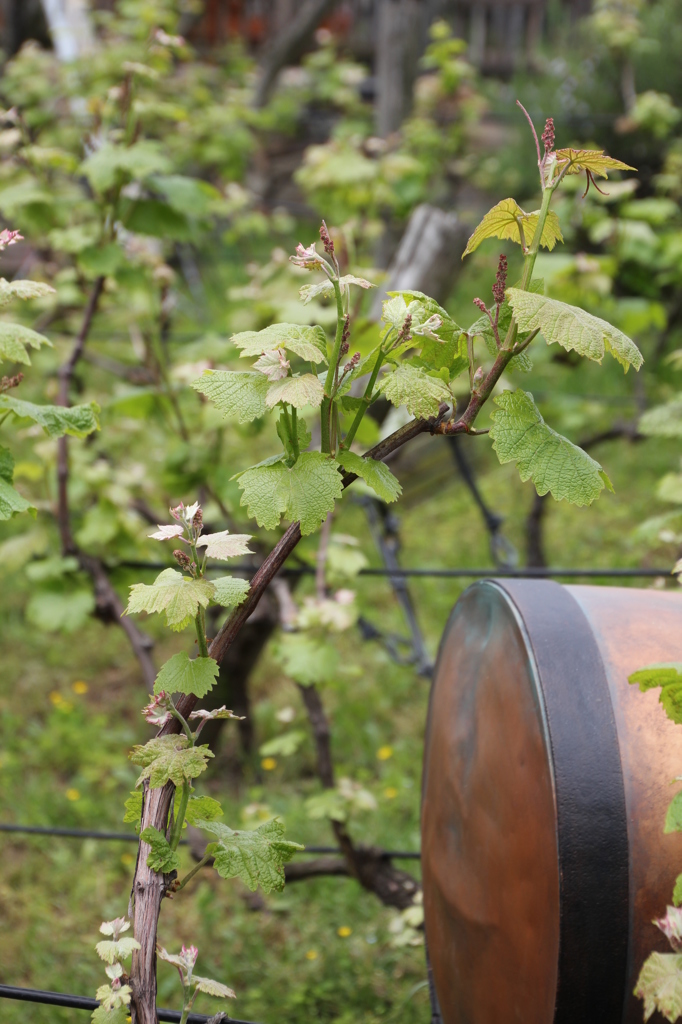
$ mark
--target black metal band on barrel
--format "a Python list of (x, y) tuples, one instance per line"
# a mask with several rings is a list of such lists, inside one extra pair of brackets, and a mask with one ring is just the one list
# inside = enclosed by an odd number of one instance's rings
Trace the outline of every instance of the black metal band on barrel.
[(602, 658), (589, 623), (575, 599), (559, 583), (499, 580), (494, 582), (517, 611), (524, 624), (536, 666), (549, 735), (557, 804), (561, 907), (558, 983), (554, 1024), (620, 1024), (623, 1012), (627, 965), (629, 914), (628, 871), (629, 861), (625, 794), (615, 718)]

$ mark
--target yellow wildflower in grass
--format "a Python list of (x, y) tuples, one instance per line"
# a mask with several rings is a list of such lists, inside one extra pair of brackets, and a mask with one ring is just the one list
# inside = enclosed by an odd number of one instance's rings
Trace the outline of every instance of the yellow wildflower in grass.
[(261, 762), (261, 766), (264, 770), (269, 771), (273, 770), (277, 767), (277, 762), (275, 758), (271, 757), (265, 757)]
[(72, 685), (72, 689), (75, 693), (79, 695), (83, 695), (87, 693), (89, 689), (88, 685), (85, 681), (81, 680), (76, 680)]
[(125, 853), (121, 855), (121, 863), (127, 866), (133, 863), (134, 859), (130, 853)]
[(68, 800), (73, 802), (78, 801), (81, 797), (79, 790), (75, 788), (69, 788), (66, 792), (66, 797)]
[(307, 951), (305, 955), (308, 960), (313, 961), (318, 958), (318, 954), (316, 950), (311, 950)]
[(58, 706), (63, 703), (64, 699), (59, 691), (53, 691), (49, 693), (49, 698), (53, 705)]
[(387, 787), (383, 792), (384, 797), (390, 800), (396, 798), (398, 794), (398, 790), (394, 787)]
[(337, 933), (339, 937), (344, 938), (349, 937), (352, 933), (352, 929), (348, 926), (342, 926), (337, 929)]
[(393, 754), (393, 749), (390, 745), (386, 745), (379, 748), (376, 755), (378, 759), (383, 761), (387, 760), (391, 758)]

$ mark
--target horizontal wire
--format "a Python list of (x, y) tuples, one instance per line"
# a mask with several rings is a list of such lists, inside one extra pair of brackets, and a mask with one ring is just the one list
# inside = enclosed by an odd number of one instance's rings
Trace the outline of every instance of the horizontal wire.
[[(455, 567), (451, 568), (393, 568), (369, 567), (360, 570), (358, 575), (380, 577), (487, 578), (503, 577), (540, 579), (557, 577), (578, 578), (652, 578), (665, 577), (671, 574), (671, 567), (638, 568), (566, 568), (562, 567), (482, 568)], [(110, 571), (119, 568), (133, 568), (153, 571), (176, 567), (168, 563), (159, 561), (124, 560), (106, 566)], [(280, 570), (278, 575), (314, 575), (315, 566), (303, 565), (295, 567), (286, 567)], [(230, 566), (230, 572), (249, 574), (257, 572), (257, 566), (239, 565)], [(225, 566), (208, 563), (207, 569), (224, 572)]]
[[(133, 833), (123, 832), (113, 832), (71, 829), (67, 828), (16, 825), (7, 823), (0, 823), (0, 832), (32, 834), (84, 839), (89, 838), (101, 840), (138, 842), (138, 836)], [(341, 854), (340, 848), (329, 846), (306, 846), (304, 850), (294, 852), (298, 855), (305, 854)], [(382, 856), (386, 858), (403, 859), (420, 859), (420, 851), (390, 851), (382, 851)], [(180, 840), (180, 845), (187, 845), (189, 840)]]
[[(93, 1011), (100, 1005), (97, 999), (65, 993), (24, 988), (4, 985), (0, 985), (0, 998)], [(157, 1007), (157, 1014), (159, 1022), (180, 1022), (182, 1018), (181, 1012)], [(212, 1018), (204, 1014), (190, 1013), (187, 1018), (187, 1024), (205, 1024)], [(227, 1016), (224, 1018), (225, 1024), (255, 1024), (255, 1022), (247, 1021)]]

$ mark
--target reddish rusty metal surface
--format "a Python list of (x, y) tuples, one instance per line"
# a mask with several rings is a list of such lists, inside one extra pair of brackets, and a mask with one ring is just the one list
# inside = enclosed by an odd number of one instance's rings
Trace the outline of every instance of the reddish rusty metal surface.
[(479, 587), (470, 589), (460, 600), (444, 641), (432, 697), (423, 803), (422, 862), (429, 951), (445, 1024), (543, 1024), (551, 1022), (555, 996), (559, 935), (559, 884), (552, 784), (539, 710), (530, 681), (532, 669), (518, 624)]
[[(490, 595), (495, 588), (478, 585), (463, 594), (446, 629), (433, 689), (426, 744), (422, 823), (422, 857), (427, 938), (444, 1024), (550, 1024), (554, 1021), (561, 918), (556, 807), (551, 760), (531, 649), (542, 643), (542, 637), (528, 638), (512, 608)], [(579, 586), (566, 588), (584, 612), (602, 659), (614, 714), (622, 769), (629, 856), (630, 931), (622, 1024), (640, 1024), (643, 1005), (631, 995), (641, 964), (651, 950), (670, 948), (650, 919), (665, 912), (677, 874), (682, 870), (682, 834), (663, 835), (665, 810), (674, 791), (667, 784), (682, 769), (682, 730), (666, 719), (655, 690), (644, 694), (627, 683), (627, 675), (647, 663), (682, 660), (682, 597), (679, 593)]]
[(583, 609), (592, 626), (604, 663), (616, 720), (625, 788), (630, 859), (630, 939), (624, 1024), (642, 1024), (642, 1003), (631, 994), (642, 964), (651, 950), (670, 952), (670, 946), (651, 920), (663, 914), (671, 899), (675, 878), (682, 870), (682, 833), (662, 834), (666, 809), (675, 791), (668, 783), (682, 772), (682, 728), (669, 721), (658, 701), (659, 690), (642, 693), (626, 682), (629, 674), (650, 663), (682, 660), (682, 595), (676, 592), (577, 586), (567, 588)]

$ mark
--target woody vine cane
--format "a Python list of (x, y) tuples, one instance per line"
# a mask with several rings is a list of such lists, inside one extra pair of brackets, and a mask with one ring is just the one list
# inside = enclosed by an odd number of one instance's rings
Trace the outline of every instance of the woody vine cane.
[[(133, 586), (127, 612), (163, 613), (171, 629), (195, 628), (198, 657), (182, 651), (163, 666), (154, 684), (155, 700), (144, 712), (161, 727), (157, 737), (130, 755), (142, 767), (137, 794), (129, 802), (129, 817), (140, 822), (140, 846), (131, 896), (134, 936), (109, 966), (115, 973), (98, 1021), (130, 1008), (134, 1024), (155, 1024), (157, 926), (162, 899), (184, 888), (198, 869), (178, 881), (176, 848), (185, 821), (200, 827), (212, 837), (204, 854), (224, 877), (240, 876), (250, 887), (282, 888), (285, 862), (298, 847), (284, 840), (282, 824), (272, 820), (252, 832), (234, 831), (217, 820), (223, 813), (216, 801), (194, 795), (193, 786), (212, 754), (197, 738), (207, 716), (232, 716), (230, 711), (196, 712), (196, 701), (212, 687), (222, 657), (301, 537), (317, 531), (351, 481), (360, 476), (384, 502), (397, 500), (401, 487), (382, 459), (422, 432), (449, 434), (489, 434), (501, 462), (515, 461), (522, 480), (532, 479), (538, 491), (581, 505), (591, 503), (611, 483), (598, 462), (546, 424), (529, 392), (508, 389), (508, 376), (528, 368), (532, 343), (540, 338), (600, 362), (607, 351), (626, 368), (641, 366), (642, 356), (634, 343), (618, 329), (583, 310), (547, 297), (532, 272), (541, 245), (551, 249), (562, 239), (558, 218), (550, 207), (554, 193), (567, 176), (585, 171), (588, 181), (628, 167), (600, 151), (554, 149), (554, 126), (549, 120), (542, 137), (544, 152), (535, 134), (541, 191), (540, 208), (527, 214), (513, 199), (502, 200), (486, 215), (469, 240), (465, 255), (493, 236), (521, 244), (525, 261), (520, 282), (508, 288), (506, 260), (501, 256), (490, 307), (477, 298), (480, 317), (465, 330), (434, 300), (419, 292), (392, 292), (384, 304), (380, 340), (370, 353), (349, 356), (352, 336), (349, 308), (350, 289), (372, 287), (364, 278), (342, 273), (325, 223), (320, 231), (323, 252), (299, 245), (292, 262), (323, 277), (300, 291), (304, 302), (326, 293), (336, 302), (335, 338), (329, 346), (322, 327), (281, 324), (233, 336), (233, 345), (253, 364), (246, 370), (208, 371), (192, 385), (227, 415), (244, 423), (276, 411), (280, 451), (237, 476), (243, 504), (260, 528), (275, 529), (283, 516), (292, 523), (249, 584), (227, 575), (211, 582), (205, 576), (206, 556), (226, 560), (248, 550), (249, 537), (218, 533), (205, 535), (199, 505), (173, 509), (173, 523), (162, 525), (154, 536), (181, 544), (174, 553), (180, 570), (167, 569), (150, 585)], [(357, 431), (371, 404), (380, 394), (415, 418), (363, 456), (353, 447)], [(158, 952), (180, 971), (186, 1011), (202, 987), (195, 983), (193, 946), (179, 954)], [(232, 610), (213, 641), (206, 636), (205, 612), (211, 602)], [(463, 372), (469, 374), (470, 396), (460, 411), (451, 385)], [(304, 416), (319, 409), (321, 446), (314, 451)], [(475, 425), (482, 408), (493, 397), (489, 428)], [(361, 398), (350, 395), (350, 386), (361, 378), (366, 381)], [(133, 953), (129, 976), (122, 963)]]

